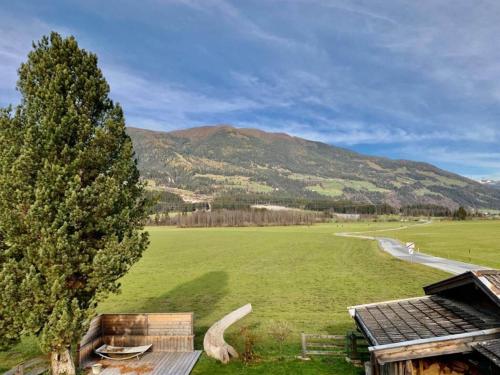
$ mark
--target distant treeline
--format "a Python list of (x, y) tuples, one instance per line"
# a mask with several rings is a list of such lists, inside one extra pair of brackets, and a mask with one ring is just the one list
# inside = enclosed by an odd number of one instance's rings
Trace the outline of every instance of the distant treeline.
[(347, 201), (335, 201), (325, 200), (323, 201), (313, 201), (307, 204), (305, 208), (310, 210), (325, 211), (347, 214), (378, 215), (388, 215), (417, 216), (448, 217), (452, 217), (454, 213), (447, 207), (430, 204), (420, 204), (406, 205), (399, 208), (395, 208), (388, 204), (363, 204)]
[(409, 205), (401, 207), (400, 213), (405, 216), (422, 216), (443, 217), (449, 217), (453, 216), (453, 211), (446, 207), (436, 205), (428, 204), (416, 204), (414, 205)]
[[(462, 220), (472, 215), (463, 208), (453, 211), (446, 207), (429, 204), (420, 204), (406, 205), (400, 208), (396, 208), (386, 204), (375, 204), (357, 203), (349, 201), (338, 201), (331, 199), (312, 199), (260, 194), (237, 194), (218, 196), (210, 203), (203, 202), (197, 203), (184, 202), (178, 195), (167, 192), (148, 192), (153, 203), (148, 225), (167, 225), (183, 227), (260, 226), (283, 225), (309, 225), (330, 220), (337, 214), (355, 214), (374, 217), (381, 215), (399, 215), (411, 217), (445, 217)], [(273, 205), (294, 208), (299, 210), (272, 210), (251, 208), (253, 205)]]
[(192, 212), (198, 210), (204, 209), (208, 209), (209, 204), (204, 202), (195, 203), (185, 202), (179, 195), (172, 193), (164, 191), (148, 191), (147, 193), (148, 197), (153, 204), (151, 208), (151, 213), (153, 214), (157, 213), (178, 212)]
[(332, 199), (297, 198), (283, 194), (271, 193), (273, 194), (243, 193), (232, 192), (234, 193), (216, 196), (210, 204), (206, 203), (192, 203), (184, 202), (181, 197), (175, 194), (167, 192), (150, 192), (152, 198), (154, 198), (154, 204), (151, 214), (164, 214), (170, 212), (178, 212), (183, 213), (206, 210), (210, 209), (215, 210), (248, 210), (254, 205), (275, 205), (312, 211), (348, 214), (375, 215), (391, 215), (395, 214), (408, 216), (454, 217), (455, 213), (447, 207), (431, 204), (412, 204), (396, 208), (388, 204), (377, 204), (361, 203), (349, 201), (340, 201)]
[(157, 214), (151, 217), (148, 224), (153, 225), (171, 225), (181, 227), (233, 227), (256, 226), (277, 226), (300, 225), (311, 225), (318, 222), (323, 222), (329, 220), (328, 216), (324, 214), (294, 210), (288, 210), (274, 211), (262, 209), (232, 210), (222, 209), (211, 211), (198, 211), (190, 213), (180, 213), (172, 215), (164, 214)]
[(348, 214), (378, 215), (396, 214), (398, 210), (386, 204), (366, 204), (347, 201), (318, 200), (317, 200), (306, 203), (305, 209), (309, 210), (331, 212), (335, 213)]

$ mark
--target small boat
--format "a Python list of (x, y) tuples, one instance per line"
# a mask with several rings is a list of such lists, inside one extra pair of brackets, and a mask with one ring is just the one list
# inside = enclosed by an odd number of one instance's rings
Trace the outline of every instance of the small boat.
[(152, 344), (142, 346), (130, 347), (125, 347), (113, 346), (105, 344), (94, 350), (96, 351), (94, 352), (103, 358), (114, 360), (124, 360), (134, 358), (138, 358), (148, 350), (152, 347)]

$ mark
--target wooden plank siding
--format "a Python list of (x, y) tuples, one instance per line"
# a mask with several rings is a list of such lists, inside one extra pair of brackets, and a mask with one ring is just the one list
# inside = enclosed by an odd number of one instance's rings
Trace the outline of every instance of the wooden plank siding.
[(82, 338), (77, 348), (77, 362), (80, 367), (85, 367), (87, 363), (89, 363), (94, 356), (94, 350), (104, 344), (101, 327), (101, 316), (97, 316), (92, 320), (90, 324), (87, 332)]
[(91, 323), (87, 332), (80, 342), (78, 352), (78, 362), (81, 367), (85, 367), (90, 361), (95, 360), (94, 350), (103, 344), (118, 346), (138, 346), (152, 344), (151, 352), (193, 352), (194, 346), (193, 313), (149, 313), (147, 314), (103, 314), (96, 317)]
[(157, 352), (189, 352), (194, 350), (194, 337), (192, 336), (120, 336), (117, 335), (113, 336), (103, 336), (104, 342), (110, 345), (117, 346), (140, 346), (152, 344), (152, 351)]

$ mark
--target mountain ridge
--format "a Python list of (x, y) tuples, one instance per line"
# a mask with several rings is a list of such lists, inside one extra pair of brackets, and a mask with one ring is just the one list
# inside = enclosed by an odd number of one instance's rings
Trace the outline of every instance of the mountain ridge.
[(316, 199), (325, 198), (377, 204), (386, 203), (396, 207), (412, 204), (434, 204), (454, 209), (460, 205), (472, 208), (500, 208), (500, 195), (499, 191), (462, 176), (441, 169), (428, 163), (364, 155), (351, 150), (282, 133), (270, 133), (259, 129), (239, 128), (225, 124), (184, 129), (167, 132), (128, 127), (127, 130), (133, 141), (141, 172), (144, 178), (160, 189), (178, 189), (195, 194), (212, 196), (233, 191), (244, 193), (279, 194)]

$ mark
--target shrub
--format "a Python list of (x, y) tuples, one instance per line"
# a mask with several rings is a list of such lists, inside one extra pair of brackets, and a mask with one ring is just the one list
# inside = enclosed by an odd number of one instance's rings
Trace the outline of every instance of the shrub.
[(283, 351), (283, 345), (291, 334), (292, 330), (291, 325), (286, 321), (271, 321), (269, 328), (269, 333), (270, 337), (274, 339), (278, 343), (279, 351), (280, 356), (282, 357)]
[(242, 355), (241, 354), (242, 361), (246, 364), (250, 363), (256, 360), (257, 358), (255, 351), (255, 346), (258, 340), (258, 337), (254, 330), (249, 326), (243, 326), (240, 330), (240, 334), (243, 340), (244, 345), (244, 349)]

